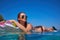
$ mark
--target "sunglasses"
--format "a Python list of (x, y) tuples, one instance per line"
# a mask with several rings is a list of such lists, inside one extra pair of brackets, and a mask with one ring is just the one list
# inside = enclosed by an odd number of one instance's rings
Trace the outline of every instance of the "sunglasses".
[(27, 20), (27, 16), (23, 15), (22, 16), (21, 18), (23, 19), (26, 18)]

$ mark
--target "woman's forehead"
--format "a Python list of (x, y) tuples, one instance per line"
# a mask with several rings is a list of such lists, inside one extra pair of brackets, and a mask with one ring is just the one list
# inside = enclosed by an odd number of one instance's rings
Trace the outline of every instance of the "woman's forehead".
[(20, 15), (27, 15), (25, 13), (21, 13)]

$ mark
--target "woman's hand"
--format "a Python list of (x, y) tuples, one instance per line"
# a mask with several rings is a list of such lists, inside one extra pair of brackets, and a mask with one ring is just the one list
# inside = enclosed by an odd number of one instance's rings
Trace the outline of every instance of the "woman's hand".
[(27, 32), (27, 31), (24, 26), (17, 22), (18, 21), (12, 20), (8, 20), (11, 22), (15, 23), (17, 26), (18, 27), (25, 32)]

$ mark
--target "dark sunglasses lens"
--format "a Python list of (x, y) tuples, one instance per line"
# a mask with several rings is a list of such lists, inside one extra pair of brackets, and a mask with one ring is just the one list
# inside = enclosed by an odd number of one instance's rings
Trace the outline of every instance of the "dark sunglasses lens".
[(24, 19), (24, 17), (26, 17), (27, 20), (27, 16), (25, 16), (24, 16), (23, 14), (22, 19)]
[(24, 16), (24, 14), (22, 17), (23, 20)]

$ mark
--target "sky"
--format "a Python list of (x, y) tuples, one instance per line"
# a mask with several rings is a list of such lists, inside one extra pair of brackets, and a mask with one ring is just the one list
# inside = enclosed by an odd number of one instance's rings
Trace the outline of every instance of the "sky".
[(12, 20), (12, 19), (17, 21), (17, 17), (18, 13), (22, 11), (25, 12), (28, 17), (27, 21), (33, 25), (34, 26), (42, 25), (43, 26), (48, 27), (55, 26), (56, 28), (60, 28), (60, 0), (0, 0), (0, 14), (2, 14), (5, 20)]

